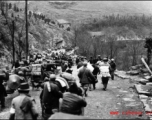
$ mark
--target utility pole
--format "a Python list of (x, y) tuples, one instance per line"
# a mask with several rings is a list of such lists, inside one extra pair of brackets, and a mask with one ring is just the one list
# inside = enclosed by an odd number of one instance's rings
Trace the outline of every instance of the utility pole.
[(28, 59), (29, 49), (28, 36), (28, 13), (27, 15), (28, 7), (28, 0), (25, 0), (25, 11), (26, 25), (26, 61)]
[(13, 66), (15, 62), (15, 52), (14, 39), (14, 26), (15, 24), (13, 19), (12, 23), (13, 27), (12, 34), (12, 41), (13, 53)]

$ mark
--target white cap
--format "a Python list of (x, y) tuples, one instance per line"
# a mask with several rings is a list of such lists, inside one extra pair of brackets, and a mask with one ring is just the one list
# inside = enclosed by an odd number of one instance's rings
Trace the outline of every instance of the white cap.
[(115, 61), (114, 60), (112, 57), (111, 61)]

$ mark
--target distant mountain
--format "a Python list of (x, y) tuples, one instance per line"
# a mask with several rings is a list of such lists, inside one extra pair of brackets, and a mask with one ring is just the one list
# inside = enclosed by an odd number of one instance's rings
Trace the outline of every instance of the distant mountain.
[[(47, 15), (52, 18), (64, 18), (66, 19), (74, 22), (78, 20), (82, 21), (85, 19), (92, 18), (97, 17), (95, 18), (101, 17), (104, 15), (118, 14), (123, 15), (141, 15), (143, 14), (148, 15), (152, 15), (152, 1), (62, 1), (58, 2), (50, 1), (30, 1), (29, 4), (29, 10), (38, 11), (39, 11)], [(21, 1), (17, 3), (21, 5), (20, 6), (24, 7), (24, 2), (22, 1), (21, 3)]]

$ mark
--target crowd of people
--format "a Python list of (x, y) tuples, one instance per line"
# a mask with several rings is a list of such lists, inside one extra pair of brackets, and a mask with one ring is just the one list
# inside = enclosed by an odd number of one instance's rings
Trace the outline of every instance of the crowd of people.
[[(92, 85), (94, 90), (96, 89), (96, 83), (99, 81), (97, 76), (102, 75), (101, 79), (102, 81), (103, 86), (103, 90), (106, 91), (109, 79), (115, 80), (114, 79), (114, 72), (116, 69), (116, 65), (114, 61), (114, 59), (103, 58), (102, 60), (100, 56), (99, 55), (97, 59), (93, 59), (91, 56), (87, 61), (86, 57), (81, 57), (77, 56), (74, 64), (72, 57), (68, 57), (67, 61), (62, 62), (61, 66), (62, 72), (63, 73), (65, 72), (72, 75), (73, 71), (72, 65), (76, 64), (78, 71), (78, 76), (81, 86), (77, 85), (76, 81), (71, 82), (68, 87), (68, 89), (63, 89), (65, 86), (61, 84), (60, 86), (57, 80), (58, 79), (64, 79), (57, 75), (53, 73), (52, 73), (44, 79), (44, 81), (41, 85), (40, 101), (42, 110), (42, 116), (45, 120), (52, 119), (57, 118), (55, 119), (60, 119), (61, 115), (66, 118), (75, 118), (86, 119), (86, 117), (84, 117), (84, 109), (87, 105), (87, 103), (85, 99), (88, 95), (88, 90), (92, 90)], [(17, 90), (18, 90), (19, 95), (12, 100), (10, 111), (10, 115), (9, 119), (11, 120), (18, 119), (32, 119), (36, 120), (38, 118), (39, 114), (37, 108), (37, 104), (33, 97), (29, 94), (31, 89), (30, 88), (30, 84), (29, 86), (28, 82), (24, 81), (19, 86)], [(3, 82), (0, 82), (0, 88), (2, 91), (0, 90), (0, 99), (2, 107), (5, 107), (5, 97), (7, 96)], [(15, 65), (15, 68), (20, 66), (17, 61)], [(39, 59), (40, 55), (36, 57), (35, 56), (35, 60)], [(27, 62), (23, 62), (26, 64), (27, 66)]]
[[(112, 59), (104, 58), (102, 60), (100, 54), (97, 58), (93, 59), (93, 57), (89, 57), (91, 58), (88, 60), (84, 57), (77, 58), (76, 61), (77, 66), (78, 70), (81, 66), (83, 66), (82, 69), (79, 70), (78, 75), (78, 76), (80, 80), (81, 86), (84, 88), (85, 92), (85, 96), (87, 96), (87, 90), (90, 89), (91, 91), (91, 87), (93, 84), (93, 89), (96, 89), (96, 84), (98, 81), (97, 75), (101, 75), (101, 78), (103, 86), (103, 90), (106, 91), (109, 79), (112, 78), (110, 79), (114, 80), (114, 72), (116, 69), (116, 64), (113, 58)], [(88, 62), (92, 65), (93, 69), (91, 72), (89, 68), (87, 68), (88, 64)]]

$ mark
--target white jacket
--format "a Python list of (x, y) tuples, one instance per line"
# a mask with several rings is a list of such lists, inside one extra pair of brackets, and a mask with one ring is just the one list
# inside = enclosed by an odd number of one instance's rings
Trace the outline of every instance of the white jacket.
[(103, 77), (110, 77), (109, 69), (110, 65), (108, 63), (104, 63), (100, 65), (99, 70), (100, 68), (100, 73), (102, 76)]

